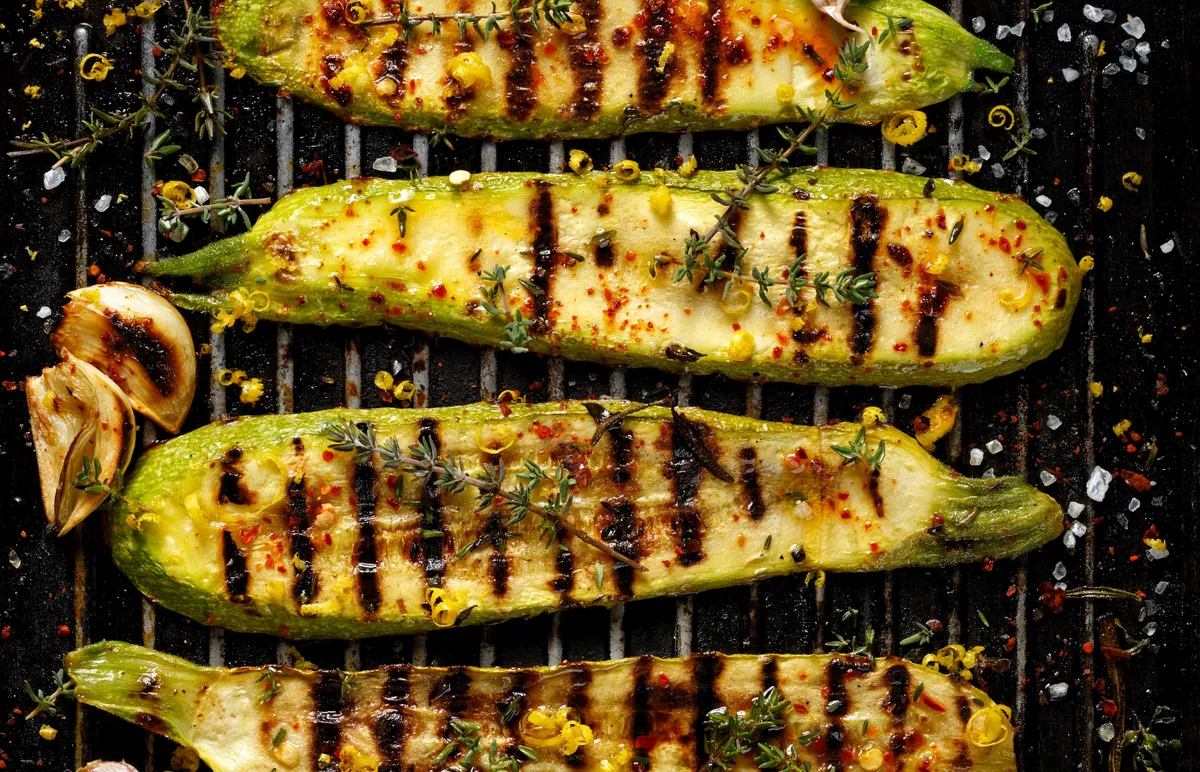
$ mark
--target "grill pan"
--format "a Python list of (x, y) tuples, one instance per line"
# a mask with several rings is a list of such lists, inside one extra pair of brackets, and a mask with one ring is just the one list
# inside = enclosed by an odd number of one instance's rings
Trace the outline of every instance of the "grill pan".
[[(1019, 766), (1025, 770), (1110, 769), (1111, 747), (1097, 732), (1108, 721), (1102, 700), (1115, 694), (1098, 635), (1114, 619), (1148, 645), (1124, 665), (1124, 714), (1130, 728), (1165, 704), (1180, 716), (1163, 734), (1183, 739), (1183, 751), (1168, 758), (1179, 768), (1200, 769), (1200, 651), (1196, 628), (1200, 565), (1197, 547), (1196, 363), (1192, 224), (1200, 219), (1194, 194), (1200, 138), (1191, 119), (1193, 74), (1200, 71), (1200, 17), (1186, 0), (1119, 2), (1116, 24), (1087, 22), (1077, 2), (1055, 2), (1055, 20), (1034, 24), (1030, 0), (933, 0), (967, 25), (983, 16), (986, 36), (1024, 20), (1023, 34), (997, 43), (1018, 60), (1014, 79), (998, 95), (966, 96), (926, 110), (937, 132), (912, 148), (891, 148), (874, 128), (838, 126), (818, 134), (819, 164), (944, 172), (949, 157), (985, 146), (992, 155), (971, 183), (1032, 198), (1045, 195), (1077, 255), (1097, 258), (1064, 350), (1018, 374), (961, 390), (961, 419), (939, 453), (964, 474), (1055, 475), (1047, 490), (1063, 504), (1082, 501), (1085, 532), (1072, 550), (1059, 540), (1020, 560), (934, 571), (914, 570), (830, 577), (820, 589), (795, 576), (679, 599), (655, 600), (407, 638), (302, 644), (303, 655), (323, 667), (356, 668), (398, 662), (519, 666), (647, 653), (822, 651), (874, 630), (877, 653), (913, 651), (899, 642), (932, 620), (936, 644), (982, 645), (1001, 663), (980, 675), (997, 701), (1013, 705)], [(0, 450), (5, 462), (0, 544), (10, 559), (0, 563), (0, 705), (11, 717), (0, 728), (0, 760), (4, 769), (72, 769), (93, 758), (126, 759), (143, 770), (167, 769), (174, 745), (98, 711), (65, 706), (61, 717), (25, 723), (25, 681), (47, 690), (66, 650), (107, 637), (147, 644), (201, 663), (257, 665), (281, 661), (288, 642), (210, 629), (148, 603), (112, 565), (97, 519), (61, 540), (46, 530), (20, 380), (54, 361), (47, 341), (65, 292), (99, 278), (128, 279), (137, 259), (189, 252), (210, 237), (200, 225), (183, 245), (169, 244), (155, 232), (154, 175), (140, 159), (152, 136), (169, 126), (204, 168), (214, 198), (250, 172), (256, 195), (281, 195), (296, 187), (371, 174), (373, 162), (401, 144), (414, 148), (422, 172), (560, 170), (571, 147), (586, 150), (599, 164), (632, 157), (644, 168), (669, 167), (693, 152), (704, 169), (754, 162), (756, 146), (783, 146), (774, 130), (638, 136), (610, 142), (484, 142), (454, 138), (452, 149), (402, 131), (354, 127), (264, 86), (221, 77), (217, 98), (232, 115), (228, 134), (204, 143), (191, 137), (191, 104), (177, 103), (143, 135), (110, 141), (55, 191), (42, 189), (48, 158), (5, 159), (0, 257)], [(533, 400), (611, 396), (639, 399), (665, 386), (684, 404), (804, 423), (853, 418), (866, 405), (878, 405), (902, 428), (933, 402), (936, 391), (746, 385), (718, 377), (683, 377), (490, 351), (397, 329), (329, 330), (262, 323), (254, 333), (211, 334), (207, 320), (190, 315), (194, 337), (211, 345), (186, 430), (228, 415), (311, 410), (339, 405), (381, 407), (372, 374), (398, 368), (430, 406), (468, 403), (516, 388)], [(136, 71), (154, 68), (153, 46), (183, 14), (175, 0), (152, 21), (104, 35), (102, 0), (69, 11), (48, 0), (40, 23), (15, 1), (0, 9), (6, 138), (28, 130), (75, 137), (90, 108), (129, 106), (142, 86)], [(1000, 161), (1012, 142), (986, 118), (1001, 103), (1027, 112), (1046, 136), (1030, 143), (1037, 153)], [(1061, 562), (1067, 587), (1105, 585), (1144, 591), (1154, 604), (1054, 599), (1051, 586)], [(1126, 13), (1144, 19), (1153, 53), (1134, 72), (1104, 73), (1119, 54)], [(257, 406), (244, 405), (212, 377), (222, 367), (242, 368), (268, 385)], [(1156, 486), (1140, 492), (1119, 475), (1100, 504), (1085, 497), (1085, 482), (1095, 466), (1145, 474)], [(83, 83), (77, 63), (89, 51), (103, 52), (117, 64), (105, 83)], [(1150, 562), (1141, 538), (1152, 524), (1169, 543), (1170, 557)], [(1004, 448), (972, 467), (969, 452), (995, 440)], [(1141, 440), (1119, 439), (1110, 428), (1126, 418)], [(1121, 187), (1127, 170), (1146, 178), (1137, 194)], [(165, 179), (182, 176), (170, 158), (156, 170)], [(60, 730), (55, 741), (38, 738), (42, 722)], [(1097, 57), (1085, 34), (1105, 40), (1106, 54)], [(1102, 194), (1116, 201), (1107, 214), (1094, 206)], [(40, 99), (22, 94), (26, 85), (40, 85)], [(114, 198), (106, 212), (94, 205), (105, 194)], [(1090, 396), (1091, 382), (1103, 383), (1102, 397)], [(143, 442), (158, 439), (143, 420)], [(1072, 42), (1055, 37), (1066, 22)], [(1149, 257), (1138, 245), (1144, 225)], [(1147, 470), (1149, 442), (1158, 453)]]

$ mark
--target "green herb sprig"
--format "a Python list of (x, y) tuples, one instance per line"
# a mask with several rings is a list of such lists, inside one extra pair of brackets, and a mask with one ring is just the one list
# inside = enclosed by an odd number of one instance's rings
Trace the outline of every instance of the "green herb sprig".
[(866, 443), (866, 427), (860, 427), (854, 439), (849, 446), (837, 445), (831, 445), (832, 450), (843, 459), (842, 466), (862, 463), (872, 472), (878, 472), (885, 457), (886, 448), (884, 440), (880, 440), (878, 445), (874, 452), (869, 452)]
[[(490, 315), (502, 318), (505, 323), (506, 340), (498, 342), (500, 347), (509, 349), (518, 355), (529, 351), (528, 344), (533, 340), (528, 330), (534, 323), (534, 319), (524, 319), (520, 309), (512, 310), (509, 303), (505, 286), (509, 266), (494, 265), (492, 269), (481, 273), (481, 277), (488, 283), (481, 289), (484, 299), (480, 305)], [(540, 292), (534, 285), (522, 281), (522, 286)]]
[(505, 25), (519, 36), (525, 36), (525, 26), (531, 27), (536, 37), (542, 35), (542, 21), (557, 29), (572, 21), (571, 11), (574, 0), (536, 0), (528, 6), (521, 6), (521, 0), (511, 0), (509, 7), (502, 11), (493, 1), (491, 12), (480, 14), (466, 12), (414, 14), (409, 12), (407, 3), (401, 3), (399, 13), (376, 16), (358, 22), (359, 26), (400, 26), (406, 41), (411, 38), (412, 33), (422, 26), (428, 24), (432, 35), (440, 35), (444, 26), (457, 27), (459, 39), (466, 39), (469, 30), (473, 30), (483, 42)]
[(210, 225), (215, 232), (224, 233), (240, 219), (246, 229), (251, 229), (251, 223), (245, 207), (268, 205), (272, 203), (271, 198), (251, 198), (250, 172), (246, 173), (245, 179), (236, 187), (232, 196), (214, 199), (204, 204), (196, 204), (182, 208), (169, 198), (159, 195), (160, 209), (158, 228), (160, 233), (175, 242), (180, 242), (187, 236), (189, 229), (185, 218), (197, 217), (204, 223)]
[(32, 719), (43, 712), (49, 716), (56, 716), (59, 712), (57, 702), (59, 698), (70, 700), (74, 699), (75, 684), (73, 680), (66, 679), (64, 671), (60, 669), (53, 677), (55, 688), (48, 696), (40, 688), (35, 692), (27, 680), (25, 684), (28, 696), (35, 704), (35, 708), (26, 714), (26, 720)]

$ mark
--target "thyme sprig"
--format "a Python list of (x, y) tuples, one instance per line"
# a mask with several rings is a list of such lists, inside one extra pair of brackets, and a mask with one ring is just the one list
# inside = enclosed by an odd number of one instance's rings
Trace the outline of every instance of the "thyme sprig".
[(401, 4), (398, 13), (370, 17), (356, 23), (360, 26), (400, 26), (407, 41), (418, 27), (428, 24), (432, 35), (441, 34), (443, 26), (450, 25), (457, 27), (460, 39), (465, 39), (469, 30), (473, 30), (485, 42), (505, 25), (519, 36), (525, 36), (525, 25), (531, 27), (536, 37), (541, 35), (543, 21), (556, 29), (572, 21), (571, 10), (574, 0), (536, 0), (527, 6), (521, 6), (521, 0), (511, 0), (509, 7), (502, 11), (493, 1), (491, 12), (480, 14), (466, 12), (414, 14), (409, 13), (407, 3)]
[[(707, 759), (703, 768), (706, 772), (717, 770), (724, 772), (735, 766), (738, 756), (757, 751), (759, 758), (773, 760), (779, 757), (773, 752), (767, 750), (769, 741), (787, 726), (786, 716), (792, 707), (775, 687), (770, 687), (752, 699), (749, 711), (735, 712), (724, 706), (709, 711), (704, 720), (704, 746)], [(789, 768), (772, 766), (762, 768), (785, 770)], [(784, 758), (789, 751), (783, 750)], [(793, 751), (790, 758), (796, 759)]]
[(1043, 265), (1037, 261), (1043, 251), (1040, 247), (1037, 249), (1020, 253), (1017, 256), (1023, 265), (1017, 275), (1023, 275), (1029, 268), (1033, 268), (1037, 270), (1044, 270)]
[(776, 305), (770, 294), (771, 288), (782, 283), (785, 287), (785, 299), (794, 308), (801, 308), (801, 291), (810, 286), (818, 303), (828, 306), (830, 293), (838, 303), (862, 304), (879, 296), (875, 293), (876, 281), (874, 272), (858, 274), (853, 268), (843, 269), (833, 276), (828, 272), (819, 272), (809, 279), (803, 269), (806, 255), (799, 256), (789, 266), (786, 279), (777, 279), (770, 276), (769, 269), (753, 267), (748, 277), (744, 272), (740, 256), (729, 269), (718, 267), (720, 263), (706, 260), (704, 266), (694, 263), (681, 262), (664, 254), (653, 257), (650, 263), (650, 276), (655, 279), (659, 268), (674, 267), (673, 282), (696, 283), (696, 271), (703, 271), (699, 285), (703, 287), (714, 287), (719, 280), (726, 280), (721, 297), (725, 298), (736, 283), (756, 284), (758, 297), (769, 309)]
[[(839, 85), (825, 91), (825, 104), (821, 109), (799, 108), (798, 115), (809, 125), (799, 134), (787, 126), (777, 129), (787, 145), (782, 151), (758, 148), (759, 165), (744, 164), (737, 169), (737, 177), (744, 185), (738, 190), (712, 192), (711, 197), (725, 209), (715, 217), (716, 221), (703, 235), (692, 230), (685, 242), (683, 260), (674, 273), (673, 281), (695, 283), (696, 274), (702, 274), (697, 290), (712, 288), (719, 279), (734, 279), (755, 282), (759, 287), (759, 298), (771, 306), (766, 290), (777, 281), (768, 277), (766, 269), (750, 268), (748, 280), (744, 259), (748, 250), (740, 241), (731, 223), (736, 213), (750, 209), (752, 194), (773, 194), (780, 188), (771, 180), (771, 176), (789, 166), (794, 153), (816, 155), (816, 148), (805, 144), (813, 132), (826, 125), (836, 113), (848, 110), (855, 104), (846, 100), (863, 82), (863, 74), (868, 68), (866, 57), (873, 40), (869, 39), (860, 44), (850, 37), (841, 47), (832, 72)], [(912, 20), (891, 20), (891, 26), (874, 42), (878, 43)], [(714, 242), (720, 235), (722, 248), (714, 249)], [(789, 276), (802, 275), (800, 271), (791, 271)]]
[[(562, 532), (639, 571), (646, 571), (645, 567), (578, 528), (568, 518), (574, 502), (575, 479), (561, 465), (549, 471), (532, 459), (524, 459), (520, 469), (514, 476), (518, 484), (511, 490), (504, 487), (509, 475), (502, 461), (486, 466), (476, 474), (468, 473), (462, 460), (452, 455), (441, 456), (431, 440), (423, 440), (402, 451), (395, 437), (379, 442), (373, 425), (368, 424), (365, 429), (345, 419), (326, 425), (321, 433), (336, 451), (354, 451), (361, 462), (377, 453), (386, 469), (398, 469), (441, 490), (459, 493), (471, 487), (476, 489), (476, 513), (495, 507), (509, 515), (505, 526), (515, 525), (531, 514), (540, 516), (539, 531), (542, 538), (552, 541)], [(534, 499), (544, 482), (550, 491), (539, 503)]]
[[(157, 46), (169, 60), (159, 76), (143, 71), (140, 77), (155, 88), (149, 95), (139, 94), (140, 105), (131, 112), (110, 113), (93, 107), (91, 119), (83, 121), (85, 135), (71, 140), (56, 138), (44, 133), (40, 139), (10, 141), (18, 150), (8, 152), (10, 158), (51, 153), (57, 160), (50, 169), (67, 165), (78, 169), (88, 157), (107, 140), (125, 132), (131, 139), (136, 130), (145, 127), (151, 117), (167, 118), (159, 103), (169, 91), (191, 93), (201, 107), (196, 117), (197, 132), (202, 136), (224, 128), (217, 114), (231, 117), (229, 113), (216, 109), (211, 90), (204, 78), (205, 69), (215, 70), (221, 66), (223, 56), (212, 44), (216, 43), (213, 21), (202, 11), (185, 2), (186, 15), (181, 27), (169, 33), (173, 44)], [(178, 146), (169, 144), (170, 133), (156, 137), (154, 146), (145, 156), (149, 164), (179, 150)], [(198, 83), (187, 83), (181, 80), (185, 72), (197, 75)]]
[(923, 623), (916, 622), (918, 630), (900, 641), (899, 645), (903, 647), (912, 645), (923, 646), (929, 644), (932, 640), (934, 634), (931, 628)]
[(842, 466), (862, 463), (872, 472), (878, 472), (884, 459), (886, 450), (884, 441), (880, 440), (878, 445), (874, 452), (868, 452), (866, 441), (866, 427), (860, 427), (854, 439), (849, 446), (837, 445), (831, 445), (832, 450), (843, 459)]
[(73, 680), (66, 679), (64, 671), (60, 669), (53, 677), (55, 688), (48, 696), (40, 688), (35, 692), (27, 680), (25, 684), (28, 696), (35, 704), (35, 708), (25, 715), (27, 721), (42, 713), (46, 713), (49, 716), (56, 716), (58, 712), (57, 699), (62, 698), (70, 700), (74, 698), (75, 684)]
[[(524, 319), (520, 309), (511, 309), (504, 286), (509, 266), (494, 265), (490, 271), (483, 271), (480, 276), (489, 284), (481, 289), (485, 300), (480, 304), (489, 315), (500, 317), (505, 321), (505, 339), (497, 345), (511, 350), (518, 355), (529, 351), (527, 344), (532, 340), (528, 330), (534, 323), (534, 319)], [(535, 294), (541, 291), (533, 285), (522, 281), (522, 285)]]
[(81, 463), (81, 468), (73, 482), (73, 487), (89, 495), (103, 495), (100, 506), (114, 499), (118, 500), (146, 514), (155, 514), (153, 510), (125, 496), (121, 493), (124, 481), (123, 474), (120, 468), (116, 470), (112, 480), (107, 482), (102, 477), (103, 471), (99, 460), (84, 454)]
[(246, 228), (250, 229), (251, 223), (244, 207), (268, 205), (273, 201), (269, 198), (250, 198), (250, 175), (248, 171), (245, 178), (237, 187), (232, 196), (214, 199), (204, 204), (196, 204), (182, 208), (174, 201), (162, 195), (157, 196), (160, 203), (159, 232), (173, 241), (180, 242), (187, 236), (189, 230), (184, 218), (197, 217), (203, 222), (210, 225), (217, 232), (224, 233), (240, 219)]

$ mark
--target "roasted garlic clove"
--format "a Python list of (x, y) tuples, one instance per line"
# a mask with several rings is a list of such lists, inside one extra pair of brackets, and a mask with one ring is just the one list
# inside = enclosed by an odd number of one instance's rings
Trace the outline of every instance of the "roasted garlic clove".
[(813, 4), (816, 8), (836, 21), (842, 26), (850, 30), (858, 32), (864, 31), (855, 24), (847, 20), (844, 15), (844, 10), (851, 0), (813, 0)]
[[(111, 486), (130, 461), (136, 430), (131, 402), (111, 379), (88, 363), (63, 352), (65, 361), (26, 381), (26, 391), (43, 501), (48, 519), (63, 535), (84, 519), (104, 501), (108, 491), (88, 492), (75, 486), (81, 471), (95, 477), (100, 487)], [(88, 459), (88, 470), (84, 469), (84, 458)]]
[(196, 386), (196, 358), (191, 333), (184, 319), (170, 302), (140, 285), (112, 282), (69, 292), (62, 320), (50, 340), (57, 349), (67, 351), (95, 366), (111, 378), (129, 397), (135, 409), (172, 433), (178, 432), (189, 410)]

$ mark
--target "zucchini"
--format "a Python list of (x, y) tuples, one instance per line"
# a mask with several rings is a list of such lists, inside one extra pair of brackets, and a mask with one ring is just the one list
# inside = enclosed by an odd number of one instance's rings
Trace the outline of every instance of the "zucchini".
[[(427, 23), (405, 37), (403, 25), (360, 26), (347, 21), (347, 0), (215, 0), (216, 31), (235, 68), (356, 123), (507, 139), (596, 138), (639, 132), (738, 129), (797, 120), (802, 109), (824, 110), (840, 48), (847, 39), (867, 43), (866, 33), (852, 34), (804, 0), (710, 0), (705, 4), (575, 0), (572, 20), (558, 29), (542, 20), (540, 33), (525, 22), (519, 35), (505, 23), (485, 41), (472, 29), (461, 40), (456, 23), (448, 22), (436, 36)], [(919, 0), (865, 0), (849, 7), (848, 15), (876, 35), (888, 29), (890, 20), (913, 19), (911, 27), (869, 47), (865, 83), (846, 100), (855, 107), (831, 116), (832, 120), (875, 124), (898, 110), (925, 107), (974, 88), (975, 69), (1011, 73), (1013, 61), (993, 46), (970, 35), (945, 13)], [(483, 0), (436, 1), (408, 7), (409, 14), (489, 12), (496, 6)], [(352, 0), (370, 17), (379, 17), (400, 4), (378, 0)]]
[[(848, 655), (741, 655), (699, 654), (673, 660), (644, 656), (614, 661), (516, 669), (395, 665), (356, 673), (271, 666), (229, 669), (198, 666), (158, 651), (124, 643), (96, 643), (66, 655), (76, 699), (191, 747), (216, 772), (277, 769), (281, 772), (385, 771), (447, 769), (558, 771), (589, 769), (670, 772), (708, 768), (706, 762), (729, 759), (714, 747), (729, 736), (714, 727), (728, 712), (749, 711), (754, 700), (777, 709), (755, 740), (781, 750), (793, 746), (797, 768), (838, 769), (853, 759), (861, 769), (916, 770), (969, 769), (985, 772), (1015, 771), (1012, 727), (1005, 708), (968, 683), (899, 658)], [(750, 762), (761, 749), (755, 744), (728, 761), (739, 769), (757, 769)], [(563, 718), (579, 723), (565, 730), (550, 717), (565, 707)]]
[[(618, 414), (632, 403), (555, 402), (416, 409), (343, 410), (239, 418), (205, 427), (147, 449), (132, 469), (107, 521), (113, 559), (141, 591), (168, 608), (212, 626), (298, 638), (352, 638), (421, 632), (454, 624), (479, 624), (573, 607), (688, 593), (805, 571), (868, 571), (1010, 557), (1037, 547), (1062, 532), (1062, 511), (1052, 498), (1015, 478), (973, 479), (954, 474), (895, 428), (846, 424), (814, 428), (688, 409), (645, 406), (599, 434), (591, 410)], [(422, 442), (477, 476), (499, 460), (510, 470), (503, 489), (512, 491), (525, 460), (570, 471), (575, 481), (569, 524), (644, 569), (635, 570), (560, 529), (557, 548), (534, 515), (512, 524), (512, 509), (476, 512), (476, 490), (453, 491), (384, 464), (381, 456), (336, 450), (326, 432), (345, 421), (376, 433), (379, 443), (394, 437), (401, 449)], [(838, 454), (856, 446), (884, 456), (878, 470)], [(543, 484), (534, 502), (550, 494)]]
[[(211, 295), (174, 294), (177, 305), (237, 317), (320, 324), (373, 325), (385, 323), (434, 332), (475, 344), (514, 346), (505, 318), (487, 313), (488, 272), (496, 265), (508, 267), (503, 301), (530, 325), (519, 348), (614, 365), (647, 366), (680, 372), (719, 373), (733, 378), (833, 385), (962, 385), (1009, 373), (1050, 354), (1064, 342), (1082, 279), (1065, 239), (1019, 198), (980, 190), (960, 181), (927, 179), (889, 172), (799, 168), (773, 180), (778, 192), (753, 196), (748, 210), (738, 210), (732, 226), (748, 249), (738, 276), (705, 283), (702, 268), (689, 281), (675, 281), (689, 231), (705, 232), (722, 209), (710, 195), (740, 185), (735, 172), (641, 173), (637, 182), (621, 183), (608, 174), (564, 175), (505, 173), (476, 175), (460, 188), (443, 177), (410, 181), (356, 180), (294, 192), (280, 200), (250, 231), (178, 258), (141, 264), (149, 275), (194, 277), (211, 288)], [(800, 290), (795, 307), (785, 297), (790, 270), (811, 281), (845, 272), (874, 275), (876, 298), (861, 303), (818, 301), (811, 286)], [(754, 270), (776, 282), (760, 300)]]

